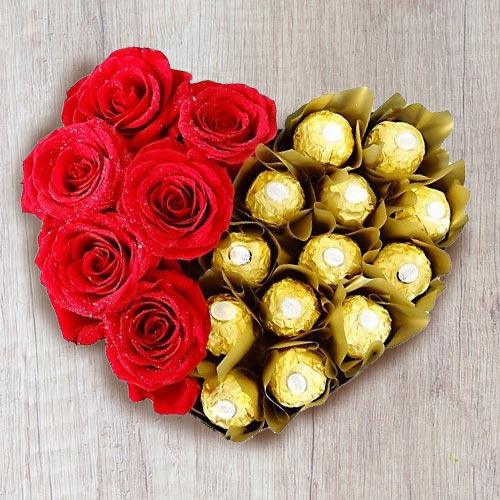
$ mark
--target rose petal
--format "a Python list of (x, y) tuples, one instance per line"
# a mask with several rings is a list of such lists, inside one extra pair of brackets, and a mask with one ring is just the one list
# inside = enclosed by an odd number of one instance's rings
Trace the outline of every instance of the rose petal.
[(200, 390), (198, 382), (191, 378), (187, 378), (173, 385), (168, 385), (155, 391), (146, 391), (139, 387), (129, 384), (129, 396), (132, 401), (139, 402), (147, 398), (152, 401), (154, 411), (159, 414), (175, 414), (182, 415), (188, 413), (194, 405), (198, 397)]

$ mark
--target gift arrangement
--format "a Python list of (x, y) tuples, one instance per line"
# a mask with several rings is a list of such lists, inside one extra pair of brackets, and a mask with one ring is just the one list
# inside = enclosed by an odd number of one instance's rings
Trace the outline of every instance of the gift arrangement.
[(337, 390), (385, 353), (423, 331), (452, 264), (446, 249), (454, 242), (467, 221), (465, 209), (470, 192), (464, 187), (464, 161), (451, 162), (443, 143), (454, 126), (449, 112), (431, 112), (420, 104), (409, 104), (397, 93), (374, 110), (374, 92), (364, 87), (327, 94), (313, 99), (288, 116), (281, 131), (277, 128), (275, 102), (247, 85), (206, 81), (192, 83), (191, 74), (171, 68), (165, 55), (153, 49), (127, 48), (116, 51), (68, 90), (62, 113), (63, 126), (42, 139), (24, 161), (22, 208), (42, 219), (36, 263), (66, 340), (85, 345), (103, 341), (112, 371), (127, 384), (131, 401), (151, 400), (155, 412), (162, 414), (192, 414), (233, 441), (242, 441), (267, 428), (279, 433), (296, 414), (334, 398)]

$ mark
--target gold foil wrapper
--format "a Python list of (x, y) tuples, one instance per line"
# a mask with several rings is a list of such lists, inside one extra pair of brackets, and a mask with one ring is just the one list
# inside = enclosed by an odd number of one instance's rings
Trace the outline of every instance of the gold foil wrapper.
[(293, 145), (295, 150), (316, 160), (321, 163), (328, 164), (338, 167), (343, 166), (350, 157), (354, 149), (354, 136), (349, 122), (342, 115), (327, 110), (323, 110), (308, 115), (304, 120), (300, 122), (295, 131), (293, 139)]
[(362, 177), (356, 174), (349, 174), (346, 178), (336, 181), (333, 176), (329, 182), (325, 182), (320, 194), (320, 201), (324, 202), (331, 209), (334, 216), (339, 224), (345, 227), (352, 228), (362, 226), (367, 217), (375, 210), (376, 197), (368, 182)]
[(390, 243), (382, 248), (373, 264), (380, 269), (391, 284), (410, 301), (421, 295), (428, 290), (432, 279), (432, 271), (431, 264), (424, 251), (417, 246), (409, 243)]
[(346, 339), (348, 345), (347, 352), (352, 358), (363, 358), (369, 350), (372, 343), (376, 341), (385, 342), (391, 332), (391, 317), (389, 313), (385, 308), (366, 297), (359, 295), (354, 295), (346, 299), (342, 306), (342, 310), (344, 321), (344, 331)]
[(312, 329), (314, 325), (320, 316), (319, 303), (317, 298), (311, 286), (291, 278), (285, 278), (280, 281), (273, 283), (265, 293), (262, 299), (262, 306), (265, 326), (277, 335), (287, 337), (292, 337)]
[[(427, 326), (430, 318), (428, 313), (423, 309), (410, 302), (395, 290), (385, 278), (381, 277), (382, 273), (377, 269), (378, 277), (358, 276), (345, 285), (341, 283), (337, 285), (327, 317), (331, 333), (331, 342), (329, 346), (329, 351), (333, 360), (347, 378), (352, 377), (378, 359), (383, 355), (385, 348), (392, 348), (405, 342), (419, 333)], [(365, 335), (360, 335), (367, 340), (363, 347), (368, 346), (367, 350), (359, 348), (359, 352), (353, 352), (349, 336), (349, 329), (345, 320), (344, 307), (345, 301), (354, 296), (359, 296), (364, 299), (368, 299), (387, 312), (390, 318), (390, 328), (388, 336), (384, 334), (368, 342)], [(356, 357), (352, 355), (357, 354), (361, 357)], [(375, 269), (373, 265), (369, 267)]]
[(271, 251), (266, 241), (261, 237), (254, 234), (248, 234), (241, 232), (234, 232), (228, 234), (219, 244), (213, 253), (212, 262), (214, 268), (223, 271), (232, 281), (246, 283), (250, 286), (258, 286), (267, 276), (271, 266)]
[(335, 285), (345, 278), (349, 278), (361, 272), (362, 257), (360, 247), (350, 238), (346, 236), (338, 234), (328, 234), (314, 237), (310, 239), (302, 251), (299, 257), (299, 265), (309, 269), (316, 274), (321, 282), (328, 285)]
[[(241, 441), (268, 426), (273, 432), (280, 432), (295, 415), (310, 407), (323, 404), (333, 390), (380, 357), (386, 348), (393, 348), (421, 332), (429, 323), (429, 313), (444, 285), (440, 278), (449, 271), (449, 257), (442, 248), (451, 244), (466, 221), (465, 208), (468, 193), (464, 186), (464, 166), (462, 161), (451, 166), (441, 144), (453, 125), (448, 113), (430, 113), (421, 105), (408, 105), (397, 95), (371, 114), (371, 90), (356, 89), (314, 99), (289, 116), (272, 147), (258, 146), (254, 156), (244, 163), (235, 180), (235, 208), (231, 231), (257, 232), (271, 248), (270, 266), (261, 280), (249, 286), (244, 276), (253, 277), (255, 272), (245, 272), (236, 278), (215, 264), (209, 270), (211, 254), (207, 256), (201, 280), (209, 287), (202, 287), (206, 298), (222, 292), (243, 301), (252, 317), (253, 327), (245, 342), (237, 340), (218, 364), (206, 360), (198, 366), (195, 375), (214, 384), (225, 383), (228, 374), (241, 370), (257, 383), (257, 396), (262, 382), (261, 402), (253, 419), (231, 421), (238, 413), (224, 401), (218, 408), (219, 417), (210, 416), (200, 400), (192, 411), (203, 420), (232, 440)], [(383, 140), (362, 146), (362, 140), (381, 122), (390, 122), (387, 128), (415, 128), (423, 139), (424, 149), (422, 162), (410, 173), (403, 168), (393, 177), (400, 182), (389, 182), (383, 171), (378, 171)], [(294, 138), (301, 140), (299, 126), (312, 123), (316, 138), (321, 139), (323, 120), (316, 121), (314, 115), (324, 116), (337, 113), (348, 120), (354, 141), (353, 152), (340, 169), (320, 157), (315, 158), (299, 147), (294, 150)], [(290, 330), (272, 327), (266, 321), (280, 316), (270, 312), (270, 306), (281, 312), (280, 294), (271, 302), (265, 295), (286, 279), (306, 286), (316, 300), (315, 306), (306, 308), (316, 314), (311, 326), (292, 325)], [(394, 261), (393, 274), (408, 262), (398, 262), (399, 250), (391, 257), (386, 251), (397, 244), (418, 248), (424, 254), (431, 271), (429, 287), (413, 298), (401, 292), (377, 264)], [(416, 214), (410, 215), (405, 210), (414, 208), (417, 196), (412, 190), (416, 183), (443, 192), (451, 208), (450, 228), (442, 240), (435, 245)], [(360, 248), (361, 267), (328, 286), (327, 278), (321, 275), (324, 247), (317, 242), (327, 236), (340, 236), (351, 239)], [(283, 175), (298, 184), (302, 192), (302, 201), (291, 216), (275, 219), (275, 203), (255, 203), (256, 196), (250, 190), (262, 191), (275, 175)], [(344, 190), (331, 187), (357, 178), (377, 183), (375, 193), (370, 189), (366, 198), (371, 203), (352, 218), (352, 207), (346, 207)], [(307, 394), (309, 386), (305, 371), (292, 369), (297, 363), (283, 361), (284, 354), (293, 349), (300, 349), (315, 357), (313, 364), (325, 373), (326, 381), (318, 386), (314, 394)], [(407, 266), (401, 273), (406, 289), (419, 283), (424, 274), (419, 268), (418, 280), (412, 281), (415, 271)], [(293, 188), (270, 190), (280, 200)], [(367, 301), (355, 315), (354, 299)], [(298, 309), (293, 301), (285, 308), (295, 317)], [(286, 296), (300, 301), (300, 293), (294, 288)], [(359, 199), (359, 188), (350, 190), (350, 200)], [(297, 392), (309, 395), (304, 401), (296, 400)], [(227, 393), (220, 398), (237, 406)], [(214, 365), (203, 375), (200, 365)], [(362, 164), (361, 177), (351, 173)], [(261, 209), (270, 219), (261, 218), (256, 211)], [(339, 262), (335, 252), (328, 261)], [(337, 379), (337, 367), (343, 374)]]
[(255, 179), (246, 195), (245, 204), (253, 217), (271, 226), (278, 227), (282, 227), (295, 218), (303, 207), (305, 202), (305, 197), (304, 192), (299, 182), (289, 172), (281, 172), (269, 170), (260, 173)]
[(418, 218), (433, 242), (438, 243), (445, 238), (450, 228), (451, 220), (451, 213), (450, 206), (444, 193), (438, 190), (423, 185), (415, 184), (410, 189), (412, 193), (416, 196), (416, 202), (411, 206), (405, 208), (396, 214), (396, 219), (405, 219), (414, 216)]
[(253, 323), (252, 318), (245, 304), (240, 300), (229, 294), (219, 294), (209, 298), (207, 302), (209, 310), (211, 323), (211, 328), (207, 345), (207, 349), (216, 356), (226, 355), (237, 343), (242, 336), (247, 336), (252, 335)]
[(294, 135), (299, 125), (307, 119), (307, 117), (317, 112), (327, 111), (340, 115), (348, 121), (354, 138), (354, 146), (352, 154), (343, 165), (344, 168), (351, 169), (357, 168), (361, 165), (362, 155), (362, 148), (361, 139), (364, 135), (369, 121), (373, 103), (373, 93), (368, 87), (359, 87), (332, 94), (327, 94), (314, 98), (302, 106), (286, 118), (285, 125), (278, 135), (273, 145), (273, 150), (278, 152), (284, 160), (304, 168), (315, 168), (319, 167), (324, 171), (334, 167), (319, 162), (310, 156), (304, 155), (293, 149)]
[(327, 375), (325, 369), (325, 364), (323, 358), (317, 353), (302, 347), (294, 347), (281, 351), (279, 351), (274, 362), (273, 371), (269, 381), (268, 389), (279, 404), (286, 407), (293, 408), (300, 407), (311, 403), (317, 399), (325, 392), (327, 381)]
[(450, 210), (450, 222), (449, 229), (444, 238), (435, 243), (441, 248), (447, 248), (455, 242), (468, 220), (466, 212), (466, 207), (470, 194), (469, 190), (464, 186), (465, 176), (465, 165), (463, 160), (450, 164), (448, 153), (444, 150), (440, 149), (434, 151), (427, 155), (419, 171), (422, 175), (418, 182), (405, 182), (399, 183), (398, 190), (387, 195), (387, 211), (389, 216), (383, 229), (384, 240), (396, 233), (404, 235), (405, 240), (409, 238), (425, 241), (430, 236), (421, 220), (415, 215), (409, 215), (417, 200), (417, 195), (411, 190), (416, 186), (424, 186), (438, 191), (444, 194)]
[(369, 134), (365, 142), (365, 148), (378, 143), (380, 147), (379, 159), (376, 164), (371, 167), (374, 172), (388, 181), (401, 179), (403, 177), (407, 177), (414, 173), (420, 165), (424, 157), (425, 151), (425, 143), (422, 135), (418, 129), (407, 123), (399, 122), (383, 121), (374, 127)]
[[(375, 127), (382, 123), (391, 122), (398, 125), (405, 124), (413, 127), (418, 130), (422, 137), (425, 148), (422, 162), (425, 162), (427, 157), (438, 150), (453, 128), (453, 120), (449, 111), (435, 112), (428, 111), (425, 107), (418, 103), (407, 105), (401, 95), (395, 94), (371, 114), (370, 122), (368, 128), (368, 136)], [(397, 170), (389, 168), (384, 155), (385, 142), (370, 140), (365, 141), (363, 152), (363, 164), (371, 180), (380, 183), (384, 183), (390, 180), (401, 180), (408, 179), (416, 181), (422, 181), (421, 168), (417, 165), (416, 173), (409, 173), (403, 166), (404, 161)], [(388, 167), (388, 172), (379, 171), (379, 165), (384, 164)], [(408, 137), (402, 143), (408, 142), (408, 146), (413, 145), (414, 140)], [(389, 139), (387, 143), (392, 147), (393, 142)]]
[(216, 377), (211, 377), (206, 379), (203, 385), (200, 398), (204, 413), (209, 420), (214, 424), (222, 428), (227, 429), (235, 427), (245, 427), (256, 421), (261, 419), (261, 411), (259, 389), (255, 382), (238, 369), (234, 369), (221, 380)]
[(260, 145), (256, 148), (255, 157), (250, 158), (244, 163), (234, 181), (235, 191), (235, 207), (234, 218), (247, 220), (251, 216), (244, 202), (250, 187), (258, 175), (264, 171), (269, 170), (289, 171), (293, 177), (299, 180), (305, 196), (304, 206), (295, 218), (278, 231), (274, 231), (275, 226), (268, 228), (279, 242), (282, 255), (287, 254), (288, 258), (282, 260), (280, 263), (291, 262), (306, 240), (314, 233), (319, 234), (331, 232), (335, 227), (336, 223), (333, 215), (330, 210), (316, 202), (316, 197), (314, 185), (324, 174), (324, 167), (311, 159), (292, 150), (288, 151), (293, 157), (293, 162), (283, 159), (282, 154), (273, 151), (265, 145)]

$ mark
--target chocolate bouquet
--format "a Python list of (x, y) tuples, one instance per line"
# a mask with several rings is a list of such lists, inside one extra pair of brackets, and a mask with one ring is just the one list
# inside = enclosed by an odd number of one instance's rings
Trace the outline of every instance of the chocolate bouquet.
[(279, 433), (297, 413), (323, 402), (385, 352), (420, 333), (428, 324), (435, 301), (445, 286), (441, 278), (450, 271), (450, 259), (445, 249), (454, 242), (467, 220), (463, 161), (452, 163), (442, 144), (454, 126), (449, 112), (431, 112), (419, 104), (408, 105), (397, 93), (373, 112), (373, 93), (366, 87), (316, 97), (291, 114), (278, 131), (274, 101), (248, 86), (207, 81), (193, 83), (188, 73), (172, 69), (163, 53), (151, 49), (129, 48), (116, 51), (69, 90), (62, 111), (63, 126), (42, 139), (24, 161), (22, 208), (43, 220), (36, 261), (65, 339), (82, 345), (104, 340), (109, 363), (116, 376), (127, 383), (131, 401), (150, 399), (157, 414), (192, 414), (234, 441), (241, 441), (266, 428)]

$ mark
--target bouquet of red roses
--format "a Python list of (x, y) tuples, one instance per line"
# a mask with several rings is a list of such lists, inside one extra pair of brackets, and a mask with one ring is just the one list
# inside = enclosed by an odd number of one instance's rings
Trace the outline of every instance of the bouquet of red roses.
[(24, 161), (22, 208), (42, 219), (36, 261), (65, 339), (83, 345), (105, 340), (107, 358), (115, 375), (127, 383), (132, 401), (151, 400), (156, 413), (181, 415), (190, 411), (234, 440), (241, 440), (266, 427), (279, 432), (298, 411), (324, 402), (333, 391), (391, 348), (425, 329), (435, 300), (444, 287), (441, 277), (451, 269), (445, 248), (453, 242), (466, 221), (463, 161), (450, 164), (442, 143), (452, 128), (450, 113), (431, 113), (418, 104), (408, 106), (398, 93), (373, 112), (373, 96), (369, 88), (354, 89), (313, 99), (290, 116), (278, 135), (275, 102), (249, 86), (206, 81), (191, 83), (191, 74), (171, 68), (168, 59), (159, 50), (128, 48), (116, 51), (68, 90), (62, 113), (63, 126), (42, 139)]

